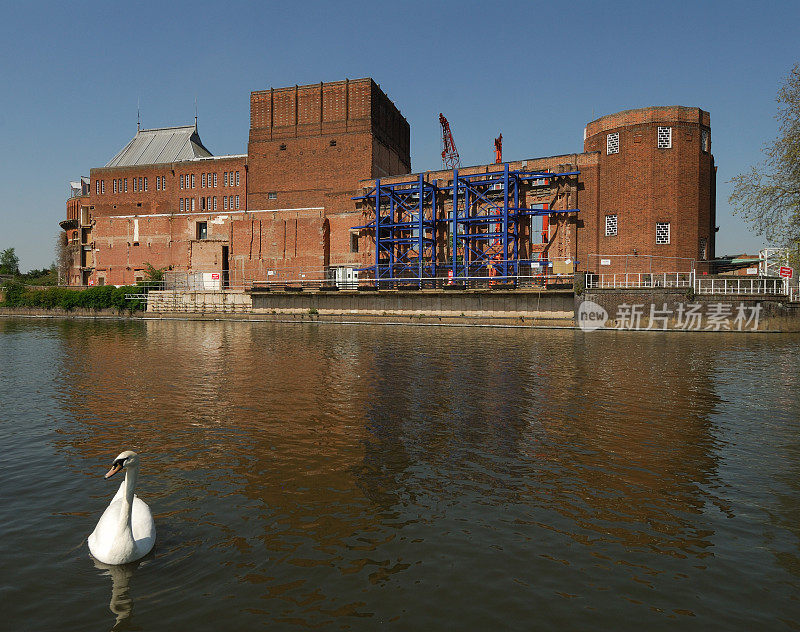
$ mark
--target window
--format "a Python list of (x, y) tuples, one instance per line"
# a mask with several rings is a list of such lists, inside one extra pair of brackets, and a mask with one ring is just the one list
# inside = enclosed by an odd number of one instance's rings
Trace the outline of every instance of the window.
[(657, 133), (657, 147), (665, 149), (667, 148), (671, 148), (672, 140), (672, 127), (660, 127), (659, 125)]
[(331, 140), (330, 139), (329, 146), (334, 147), (337, 145), (337, 141), (335, 140)]
[(201, 188), (205, 188), (206, 186), (206, 175), (204, 172), (201, 176)]
[(124, 178), (124, 192), (128, 192), (128, 179), (126, 178)]
[(133, 178), (132, 188), (133, 192), (137, 192), (137, 178)]
[(239, 209), (240, 206), (239, 195), (236, 195), (235, 198), (235, 205), (236, 209)]
[(216, 171), (213, 175), (213, 185), (216, 189), (217, 185), (217, 175)]
[(662, 245), (670, 243), (670, 222), (656, 222), (656, 244)]
[(197, 222), (196, 227), (196, 238), (199, 240), (203, 240), (207, 239), (207, 222)]
[(212, 174), (208, 172), (206, 180), (207, 184), (207, 187), (211, 187), (212, 185)]
[(277, 192), (269, 192), (268, 194), (268, 198), (269, 200), (273, 200), (277, 199)]
[(213, 198), (213, 210), (217, 210), (217, 198), (215, 195)]
[(229, 209), (233, 210), (234, 208), (234, 196), (232, 195), (230, 196), (229, 197)]
[(184, 198), (180, 198), (180, 210), (181, 212), (184, 211)]
[(140, 177), (138, 179), (139, 192), (143, 191), (143, 179), (144, 178)]
[(179, 187), (180, 189), (184, 189), (184, 176), (182, 175), (180, 175), (179, 180)]
[(706, 237), (701, 237), (699, 245), (699, 260), (707, 260), (707, 241), (708, 241)]
[(191, 211), (194, 212), (195, 210), (195, 198), (191, 198)]
[(200, 210), (205, 210), (205, 197), (201, 197), (200, 200)]
[(165, 176), (162, 176), (161, 178), (162, 186), (162, 190), (166, 190), (166, 180)]
[(191, 177), (191, 188), (194, 189), (195, 187), (195, 174), (192, 174)]
[[(236, 186), (239, 186), (240, 184), (240, 172), (238, 171), (236, 171)], [(238, 205), (237, 206), (238, 208)]]
[(605, 216), (605, 236), (617, 236), (617, 214), (611, 214)]
[(156, 179), (156, 185), (157, 191), (161, 189), (160, 182), (160, 176), (157, 176)]
[(350, 232), (350, 253), (358, 253), (359, 251), (358, 233), (354, 232)]
[(113, 193), (117, 193), (117, 179), (115, 179), (111, 182), (113, 182)]
[(99, 194), (99, 180), (96, 180), (96, 189), (95, 193), (98, 194)]
[(223, 196), (223, 209), (226, 210), (227, 210), (227, 200), (228, 200), (227, 196)]
[(104, 195), (105, 191), (105, 182), (103, 179), (101, 182), (101, 191)]
[(619, 153), (619, 132), (615, 132), (607, 135), (607, 155)]
[(228, 172), (224, 172), (223, 183), (224, 186), (228, 186)]
[(708, 130), (703, 129), (701, 132), (701, 147), (703, 152), (708, 153), (710, 149), (710, 135)]
[(147, 177), (144, 177), (144, 182), (143, 180), (144, 186), (144, 191), (147, 191), (148, 189), (148, 181)]
[(283, 151), (287, 149), (287, 145), (285, 144), (281, 144), (279, 147), (280, 150)]

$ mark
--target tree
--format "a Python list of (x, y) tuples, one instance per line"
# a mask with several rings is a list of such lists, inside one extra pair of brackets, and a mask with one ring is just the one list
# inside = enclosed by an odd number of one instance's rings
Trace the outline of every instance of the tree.
[(734, 213), (743, 217), (754, 229), (756, 233), (763, 236), (773, 245), (790, 249), (792, 259), (797, 262), (800, 244), (800, 63), (795, 63), (777, 96), (778, 108), (778, 136), (764, 147), (765, 159), (761, 165), (751, 167), (749, 171), (732, 178), (734, 188), (729, 200), (734, 208)]
[(19, 273), (19, 258), (16, 254), (13, 247), (0, 252), (0, 274), (6, 274), (15, 275)]

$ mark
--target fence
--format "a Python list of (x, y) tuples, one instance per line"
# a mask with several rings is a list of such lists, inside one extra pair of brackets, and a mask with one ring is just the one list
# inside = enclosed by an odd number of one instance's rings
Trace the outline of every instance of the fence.
[(787, 279), (771, 277), (748, 278), (736, 277), (712, 277), (698, 276), (693, 272), (668, 272), (670, 273), (650, 274), (636, 273), (600, 274), (586, 273), (586, 289), (679, 288), (692, 288), (696, 294), (747, 295), (774, 295), (787, 296), (791, 302), (800, 299), (797, 286), (791, 286)]
[(700, 294), (747, 294), (788, 295), (789, 291), (788, 283), (783, 278), (705, 278), (697, 277), (695, 284), (695, 293)]
[(591, 289), (616, 288), (645, 288), (668, 287), (692, 287), (695, 275), (691, 272), (666, 272), (664, 273), (635, 273), (601, 274), (587, 273), (586, 278), (586, 288)]

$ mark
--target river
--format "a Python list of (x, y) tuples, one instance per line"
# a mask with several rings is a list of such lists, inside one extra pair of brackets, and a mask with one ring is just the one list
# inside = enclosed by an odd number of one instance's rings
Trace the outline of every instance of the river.
[[(0, 598), (3, 630), (135, 630), (370, 629), (547, 630), (584, 629), (797, 630), (800, 623), (800, 337), (796, 335), (540, 330), (491, 328), (219, 322), (0, 319)], [(157, 528), (155, 551), (135, 565), (109, 568), (91, 560), (85, 540), (120, 482), (102, 479), (115, 456), (127, 448), (141, 453), (138, 493), (152, 508)]]

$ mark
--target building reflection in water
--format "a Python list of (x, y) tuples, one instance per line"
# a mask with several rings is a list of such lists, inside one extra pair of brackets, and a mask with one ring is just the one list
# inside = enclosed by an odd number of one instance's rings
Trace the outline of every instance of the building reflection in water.
[[(717, 347), (700, 338), (690, 354), (682, 337), (665, 335), (422, 328), (358, 328), (306, 325), (149, 321), (135, 324), (62, 325), (65, 350), (63, 397), (76, 425), (62, 440), (63, 447), (80, 456), (83, 469), (101, 468), (124, 447), (143, 452), (141, 494), (153, 507), (160, 534), (154, 555), (163, 557), (163, 581), (179, 577), (186, 593), (217, 582), (235, 600), (249, 584), (265, 605), (251, 611), (275, 615), (274, 601), (309, 625), (333, 610), (355, 616), (377, 606), (340, 600), (357, 577), (379, 586), (401, 572), (415, 579), (446, 538), (467, 539), (474, 547), (471, 563), (482, 564), (481, 551), (505, 551), (508, 574), (522, 584), (530, 581), (531, 552), (542, 559), (579, 567), (629, 565), (652, 581), (676, 559), (693, 558), (700, 567), (715, 548), (712, 512), (732, 515), (719, 473), (719, 459), (726, 446), (718, 427), (720, 361)], [(93, 502), (102, 507), (100, 486), (93, 486)]]

